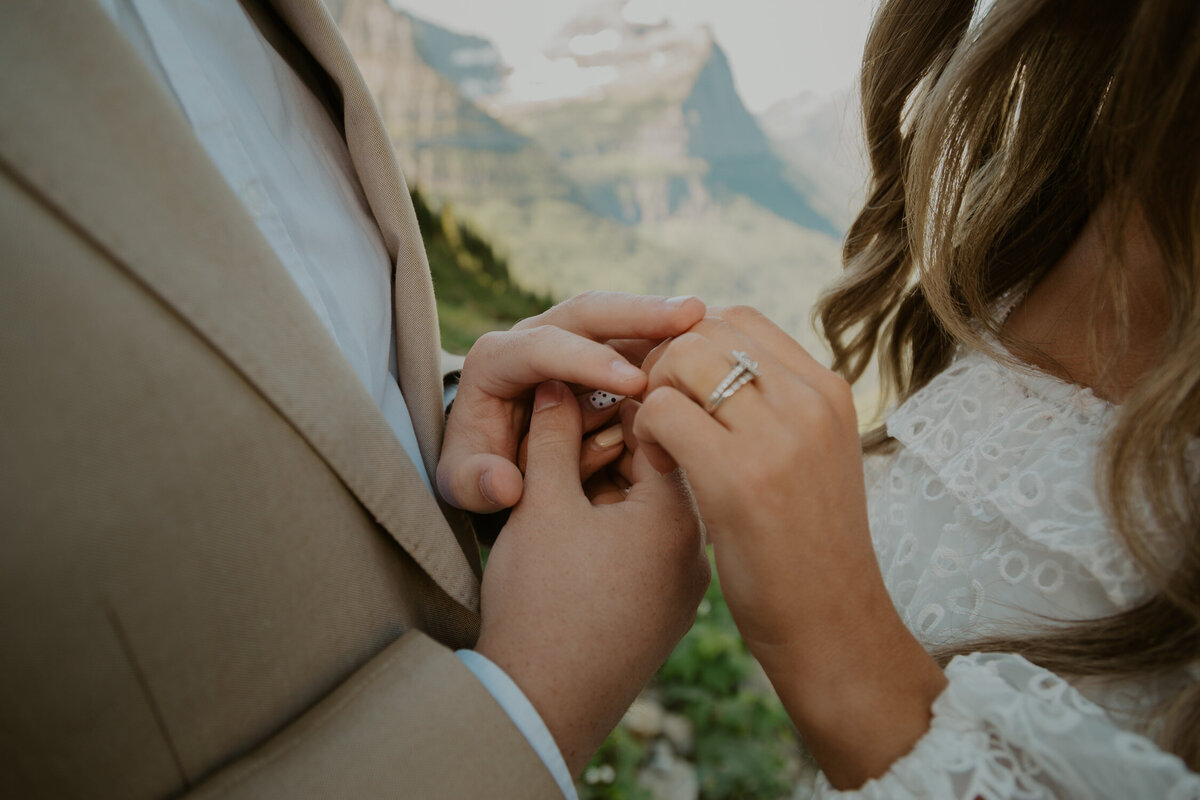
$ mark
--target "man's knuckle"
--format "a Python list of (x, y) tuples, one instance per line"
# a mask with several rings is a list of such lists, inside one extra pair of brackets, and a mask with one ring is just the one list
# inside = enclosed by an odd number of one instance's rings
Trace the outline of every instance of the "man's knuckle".
[(551, 313), (553, 309), (543, 313), (522, 319), (512, 326), (511, 330), (516, 331), (520, 331), (535, 327), (544, 323), (547, 314)]
[(596, 303), (599, 294), (598, 290), (588, 289), (573, 296), (557, 304), (546, 314), (552, 318), (557, 319), (564, 316), (573, 316), (581, 307), (585, 308), (590, 305)]
[(601, 300), (605, 297), (606, 293), (596, 289), (588, 289), (579, 293), (572, 298), (570, 302), (577, 306), (580, 305), (587, 305)]
[(476, 357), (482, 354), (494, 353), (505, 339), (506, 334), (498, 331), (490, 331), (483, 334), (479, 337), (468, 351), (467, 358)]
[(526, 333), (526, 337), (531, 344), (536, 347), (544, 347), (549, 345), (558, 338), (561, 329), (556, 326), (549, 324), (544, 324), (529, 329)]

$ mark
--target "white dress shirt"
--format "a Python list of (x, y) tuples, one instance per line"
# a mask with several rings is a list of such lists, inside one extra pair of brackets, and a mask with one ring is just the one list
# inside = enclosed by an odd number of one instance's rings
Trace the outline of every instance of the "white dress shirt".
[[(320, 102), (233, 0), (100, 0), (102, 5), (178, 103), (210, 158), (235, 193), (381, 410), (431, 492), (408, 409), (397, 380), (390, 259), (355, 172), (345, 142)], [(548, 729), (522, 692), (497, 665), (473, 651), (459, 651), (459, 657), (493, 695), (533, 746), (568, 799), (576, 796), (571, 777)]]

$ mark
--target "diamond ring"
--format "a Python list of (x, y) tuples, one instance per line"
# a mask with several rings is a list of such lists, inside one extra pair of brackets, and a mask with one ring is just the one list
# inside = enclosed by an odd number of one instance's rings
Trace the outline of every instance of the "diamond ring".
[(735, 360), (736, 364), (711, 393), (706, 406), (706, 411), (711, 414), (724, 402), (744, 386), (761, 376), (758, 363), (751, 359), (746, 352), (734, 350), (732, 354)]

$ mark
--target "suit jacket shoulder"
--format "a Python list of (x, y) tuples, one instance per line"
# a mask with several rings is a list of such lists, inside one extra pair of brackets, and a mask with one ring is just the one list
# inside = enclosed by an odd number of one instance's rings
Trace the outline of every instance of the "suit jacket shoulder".
[[(448, 796), (482, 796), (498, 785), (516, 796), (554, 796), (553, 781), (503, 712), (446, 647), (470, 645), (477, 631), (478, 578), (464, 550), (380, 415), (166, 97), (98, 7), (80, 2), (66, 15), (53, 4), (16, 3), (0, 7), (0, 161), (0, 366), (5, 374), (0, 435), (0, 633), (0, 783), (22, 796), (157, 797), (184, 791), (251, 796), (436, 796), (436, 786), (454, 789)], [(428, 394), (439, 396), (436, 335), (424, 337), (434, 375)], [(318, 2), (289, 4), (302, 22), (325, 14)]]

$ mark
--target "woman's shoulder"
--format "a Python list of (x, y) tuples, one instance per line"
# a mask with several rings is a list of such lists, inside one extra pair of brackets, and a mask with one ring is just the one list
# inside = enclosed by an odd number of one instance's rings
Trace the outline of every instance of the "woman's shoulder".
[(949, 366), (894, 410), (887, 420), (888, 433), (909, 450), (918, 453), (937, 470), (952, 460), (975, 456), (985, 464), (1020, 460), (1027, 469), (1072, 474), (1090, 466), (1115, 417), (1116, 407), (1094, 395), (1090, 390), (1014, 364), (980, 350), (961, 350)]
[[(1086, 389), (1012, 365), (983, 352), (963, 350), (945, 370), (893, 411), (887, 422), (888, 433), (899, 442), (898, 456), (885, 470), (923, 473), (922, 487), (937, 483), (937, 495), (960, 509), (956, 520), (1002, 521), (1024, 548), (1064, 555), (1091, 574), (1116, 607), (1124, 607), (1146, 590), (1144, 579), (1113, 530), (1096, 479), (1101, 450), (1118, 410)], [(922, 504), (920, 497), (908, 502)]]

